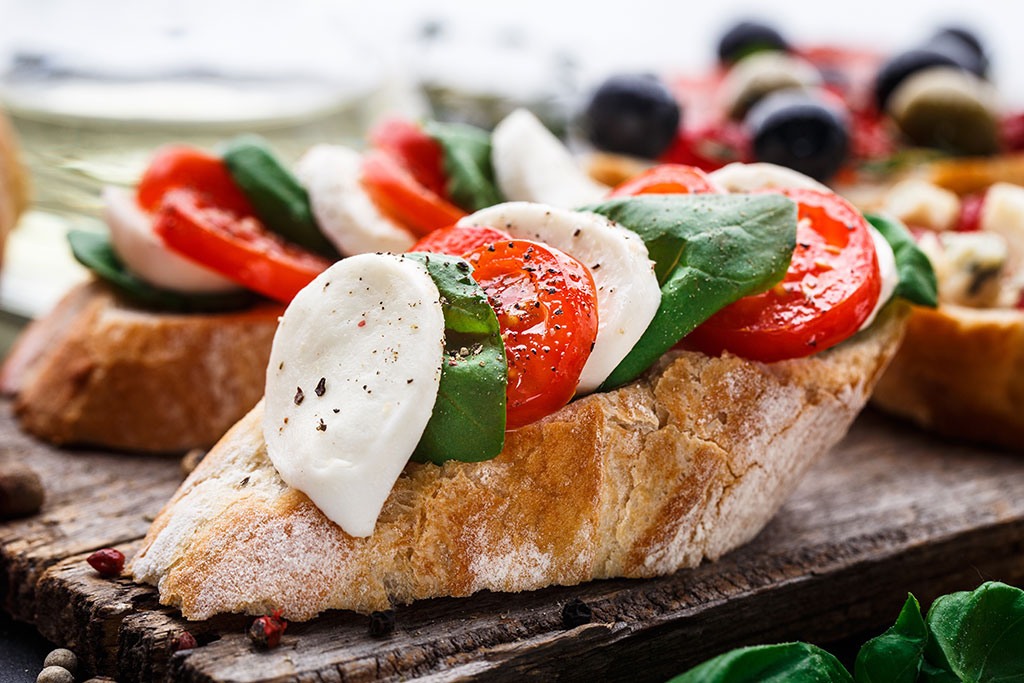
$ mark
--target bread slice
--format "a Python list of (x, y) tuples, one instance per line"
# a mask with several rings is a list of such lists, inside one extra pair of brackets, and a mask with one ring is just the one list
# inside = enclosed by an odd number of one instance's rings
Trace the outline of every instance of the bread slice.
[(916, 307), (910, 318), (903, 344), (875, 390), (872, 403), (885, 411), (910, 419), (919, 425), (937, 433), (1024, 451), (1024, 311), (1009, 309), (980, 309), (944, 304), (935, 310)]
[(150, 311), (131, 306), (98, 281), (76, 286), (47, 316), (32, 323), (9, 354), (0, 373), (0, 388), (16, 395), (15, 412), (25, 430), (55, 444), (83, 444), (129, 450), (164, 452), (209, 446), (259, 401), (264, 387), (266, 366), (281, 306), (266, 304), (243, 312), (210, 314), (169, 314)]
[(178, 607), (188, 619), (204, 619), (221, 612), (265, 613), (280, 608), (288, 619), (305, 620), (334, 607), (365, 612), (424, 598), (469, 595), (479, 590), (520, 591), (610, 577), (646, 577), (665, 574), (718, 557), (752, 538), (776, 511), (813, 460), (841, 439), (900, 343), (907, 307), (890, 304), (871, 328), (835, 348), (807, 359), (765, 364), (686, 351), (671, 351), (640, 379), (616, 391), (586, 396), (539, 422), (510, 433), (503, 453), (494, 460), (478, 463), (408, 464), (395, 486), (370, 538), (353, 538), (327, 519), (304, 494), (285, 485), (268, 459), (262, 436), (262, 404), (258, 405), (211, 450), (157, 517), (131, 567), (136, 580), (158, 585), (161, 603)]

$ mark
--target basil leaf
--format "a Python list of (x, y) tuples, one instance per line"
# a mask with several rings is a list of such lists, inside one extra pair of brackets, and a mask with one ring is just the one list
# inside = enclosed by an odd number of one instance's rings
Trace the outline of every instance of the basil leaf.
[(445, 353), (438, 395), (429, 421), (413, 456), (415, 461), (442, 464), (447, 460), (471, 462), (495, 458), (503, 449), (505, 432), (507, 368), (504, 347), (497, 319), (482, 289), (470, 276), (472, 268), (464, 259), (437, 254), (410, 253), (403, 256), (423, 264), (439, 289), (445, 321)]
[(928, 631), (921, 613), (919, 603), (911, 593), (907, 599), (894, 625), (881, 635), (870, 640), (862, 646), (856, 658), (854, 675), (856, 683), (915, 683), (923, 660), (923, 654), (928, 638)]
[(83, 265), (127, 298), (136, 303), (164, 311), (183, 312), (214, 312), (244, 308), (256, 299), (254, 294), (246, 290), (221, 293), (201, 294), (190, 294), (170, 291), (153, 286), (129, 271), (115, 251), (108, 234), (78, 230), (72, 230), (66, 235), (74, 257)]
[(933, 308), (938, 305), (937, 298), (938, 294), (936, 277), (931, 262), (922, 250), (918, 248), (910, 233), (901, 222), (890, 217), (866, 214), (864, 218), (883, 235), (892, 248), (895, 257), (899, 281), (894, 294), (916, 304)]
[(796, 682), (821, 683), (825, 682), (842, 683), (852, 683), (853, 679), (839, 661), (832, 655), (816, 646), (805, 643), (782, 643), (784, 644), (755, 646), (734, 650), (710, 660), (672, 679), (669, 683), (779, 683)]
[(740, 298), (765, 291), (782, 280), (789, 266), (796, 243), (797, 208), (794, 202), (780, 194), (746, 195), (657, 195), (652, 194), (611, 200), (582, 209), (599, 213), (637, 233), (645, 242), (662, 290), (661, 304), (654, 318), (638, 342), (599, 389), (608, 390), (636, 378), (666, 351), (717, 311)]
[(232, 176), (251, 204), (257, 216), (268, 228), (291, 242), (332, 260), (339, 259), (338, 252), (320, 230), (313, 215), (308, 194), (291, 172), (280, 163), (262, 138), (254, 135), (245, 135), (229, 141), (222, 150), (222, 157)]
[(986, 582), (974, 591), (954, 593), (937, 598), (929, 609), (926, 620), (931, 637), (924, 651), (928, 669), (926, 681), (960, 680), (972, 682), (989, 681), (1024, 681), (1024, 591), (1000, 582)]
[(439, 143), (444, 150), (445, 170), (448, 179), (447, 190), (454, 203), (464, 210), (471, 212), (497, 204), (503, 200), (497, 187), (491, 162), (491, 144), (489, 132), (467, 124), (428, 122), (424, 126), (424, 132)]

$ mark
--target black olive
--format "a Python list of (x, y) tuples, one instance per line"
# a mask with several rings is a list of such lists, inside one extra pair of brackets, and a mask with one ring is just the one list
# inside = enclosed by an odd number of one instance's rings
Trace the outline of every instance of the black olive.
[(849, 147), (848, 116), (839, 106), (825, 101), (818, 96), (803, 90), (787, 90), (773, 93), (760, 100), (751, 110), (745, 120), (753, 141), (753, 152), (757, 161), (772, 163), (790, 168), (825, 182), (836, 173), (845, 161)]
[(938, 66), (947, 66), (957, 68), (965, 68), (949, 51), (943, 51), (932, 48), (924, 47), (909, 50), (890, 58), (879, 70), (876, 76), (874, 88), (876, 105), (880, 111), (884, 111), (889, 99), (893, 92), (908, 76), (928, 68)]
[(981, 41), (973, 31), (961, 26), (946, 26), (935, 33), (934, 39), (952, 38), (961, 42), (980, 57), (985, 57), (985, 50)]
[(964, 68), (982, 78), (986, 78), (989, 70), (989, 60), (980, 41), (975, 34), (966, 29), (959, 27), (948, 27), (937, 32), (927, 43), (926, 47), (949, 54)]
[(755, 21), (741, 21), (732, 26), (721, 38), (718, 45), (718, 58), (724, 63), (733, 63), (753, 52), (760, 50), (780, 50), (785, 51), (789, 49), (788, 44), (778, 31), (769, 25)]
[(609, 77), (595, 90), (584, 112), (583, 126), (589, 140), (599, 149), (655, 159), (672, 143), (679, 127), (681, 116), (680, 106), (664, 84), (653, 75), (631, 75), (623, 74)]

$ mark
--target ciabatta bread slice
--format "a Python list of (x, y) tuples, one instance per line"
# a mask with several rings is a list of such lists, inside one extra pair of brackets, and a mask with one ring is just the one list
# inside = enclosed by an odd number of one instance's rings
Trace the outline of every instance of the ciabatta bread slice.
[(32, 323), (9, 354), (0, 373), (0, 388), (16, 395), (15, 412), (25, 430), (55, 444), (81, 444), (129, 450), (163, 452), (210, 446), (259, 401), (265, 380), (266, 366), (281, 306), (266, 304), (241, 312), (209, 314), (169, 314), (137, 308), (122, 300), (100, 282), (92, 282), (75, 287), (48, 315)]
[(897, 347), (904, 326), (905, 306), (890, 305), (871, 328), (833, 349), (806, 359), (767, 364), (685, 351), (671, 351), (640, 379), (619, 389), (582, 398), (540, 422), (510, 433), (503, 453), (494, 460), (476, 463), (408, 464), (385, 505), (371, 537), (354, 539), (328, 520), (304, 494), (285, 485), (267, 457), (261, 426), (261, 403), (216, 445), (157, 517), (131, 566), (136, 580), (158, 585), (161, 603), (178, 607), (188, 619), (204, 619), (221, 612), (265, 613), (280, 608), (288, 619), (304, 620), (335, 607), (365, 612), (424, 598), (469, 595), (479, 590), (520, 591), (610, 577), (650, 577), (712, 560), (751, 539), (773, 515), (815, 457), (831, 448), (847, 431)]
[(875, 390), (872, 403), (885, 411), (905, 417), (934, 432), (1024, 451), (1024, 311), (1009, 309), (982, 309), (944, 304), (935, 310), (915, 308), (910, 318), (903, 344)]

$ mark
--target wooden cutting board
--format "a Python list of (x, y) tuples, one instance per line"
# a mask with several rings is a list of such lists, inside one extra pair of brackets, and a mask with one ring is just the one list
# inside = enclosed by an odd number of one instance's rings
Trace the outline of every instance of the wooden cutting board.
[[(98, 577), (83, 560), (93, 549), (114, 545), (130, 556), (156, 513), (181, 481), (178, 459), (60, 450), (44, 446), (19, 433), (6, 403), (0, 405), (0, 457), (18, 457), (42, 474), (49, 498), (40, 516), (0, 525), (0, 587), (5, 607), (18, 619), (34, 624), (49, 640), (73, 648), (90, 672), (114, 676), (120, 681), (335, 681), (426, 678), (443, 682), (481, 675), (498, 680), (536, 679), (661, 681), (713, 655), (740, 645), (796, 639), (825, 643), (891, 624), (910, 590), (926, 603), (941, 593), (974, 588), (985, 579), (1024, 584), (1024, 455), (994, 452), (943, 442), (871, 412), (862, 416), (840, 446), (820, 459), (782, 511), (753, 542), (715, 563), (654, 580), (610, 580), (515, 595), (483, 593), (470, 598), (428, 600), (398, 609), (396, 633), (379, 641), (368, 636), (366, 617), (335, 611), (310, 622), (290, 624), (279, 648), (257, 653), (244, 635), (251, 617), (227, 616), (200, 623), (186, 623), (175, 610), (161, 607), (153, 588)], [(561, 606), (572, 598), (583, 598), (593, 609), (593, 623), (567, 631), (561, 626)], [(170, 643), (185, 628), (196, 636), (202, 647), (171, 655)]]

